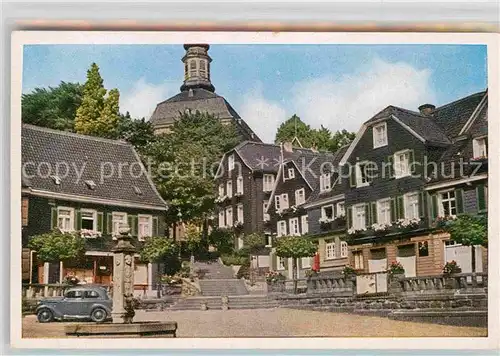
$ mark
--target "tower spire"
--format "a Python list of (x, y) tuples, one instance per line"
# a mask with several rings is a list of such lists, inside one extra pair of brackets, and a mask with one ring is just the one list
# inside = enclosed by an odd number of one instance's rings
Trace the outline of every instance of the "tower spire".
[(210, 80), (210, 66), (212, 59), (208, 54), (209, 46), (208, 44), (185, 44), (184, 47), (186, 53), (182, 59), (184, 66), (184, 82), (180, 89), (182, 91), (188, 91), (191, 89), (202, 88), (214, 92), (215, 89)]

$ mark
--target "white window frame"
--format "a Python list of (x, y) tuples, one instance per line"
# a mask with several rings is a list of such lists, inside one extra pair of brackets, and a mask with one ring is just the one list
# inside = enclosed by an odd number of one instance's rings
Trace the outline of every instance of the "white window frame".
[(264, 174), (263, 177), (263, 191), (266, 192), (272, 191), (274, 186), (274, 182), (275, 178), (273, 174)]
[(287, 179), (294, 179), (295, 177), (295, 171), (293, 167), (292, 168), (288, 168), (287, 171), (288, 174)]
[(357, 270), (364, 269), (364, 258), (362, 249), (357, 251), (353, 251), (354, 270), (355, 269)]
[(278, 212), (282, 211), (281, 210), (281, 195), (277, 195), (273, 198), (275, 198), (275, 210)]
[(218, 193), (219, 191), (219, 196), (221, 199), (224, 195), (224, 184), (220, 183), (222, 184), (219, 184)]
[(301, 227), (302, 235), (304, 235), (308, 233), (309, 232), (308, 225), (308, 215), (306, 214), (301, 216)]
[[(362, 161), (364, 162), (360, 162), (356, 163), (355, 170), (356, 168), (356, 176), (355, 174), (356, 180), (356, 187), (364, 187), (369, 185), (370, 183), (370, 181), (368, 177), (365, 177), (365, 179), (367, 180), (363, 181), (363, 177), (362, 173), (361, 166), (369, 164), (369, 162), (367, 161)], [(368, 172), (364, 172), (367, 174), (368, 174)]]
[(343, 241), (341, 241), (340, 245), (341, 258), (345, 258), (348, 257), (348, 246), (347, 242)]
[(285, 267), (287, 262), (285, 257), (282, 257), (276, 256), (277, 258), (277, 270), (285, 270)]
[(263, 219), (264, 221), (268, 221), (270, 220), (270, 216), (267, 212), (268, 207), (269, 205), (268, 201), (264, 201), (263, 204)]
[(336, 258), (335, 243), (334, 241), (330, 242), (326, 242), (325, 245), (325, 260), (332, 260)]
[(237, 218), (238, 222), (244, 223), (244, 209), (243, 204), (238, 204), (237, 207)]
[(237, 191), (238, 194), (243, 194), (243, 176), (238, 176), (236, 181)]
[(228, 171), (230, 171), (234, 170), (235, 166), (235, 159), (234, 154), (231, 154), (228, 158)]
[[(333, 220), (335, 216), (334, 206), (333, 204), (329, 204), (321, 207), (321, 215), (322, 219), (328, 219)], [(331, 208), (332, 214), (331, 218), (326, 215), (326, 210), (327, 208)]]
[(226, 183), (226, 194), (228, 198), (231, 198), (233, 196), (233, 192), (232, 181), (230, 180), (229, 179)]
[(93, 209), (81, 209), (80, 211), (81, 213), (80, 218), (81, 220), (80, 227), (81, 225), (83, 230), (83, 220), (91, 220), (83, 217), (83, 213), (91, 213), (92, 215), (93, 225), (93, 229), (87, 229), (94, 232), (97, 232), (98, 230), (97, 223), (98, 225), (97, 218), (97, 210)]
[(229, 227), (233, 226), (233, 210), (232, 206), (230, 206), (225, 209), (226, 221), (226, 226), (230, 226)]
[(487, 158), (487, 136), (483, 136), (485, 137), (480, 137), (473, 139), (473, 158), (477, 159), (478, 158)]
[[(71, 232), (75, 231), (75, 213), (74, 208), (60, 206), (62, 207), (57, 207), (57, 227), (63, 232)], [(60, 227), (59, 221), (61, 217), (68, 220), (69, 222), (69, 229), (64, 229)], [(60, 215), (60, 210), (64, 210), (70, 213), (68, 214), (70, 215), (64, 214), (65, 215)]]
[(382, 199), (377, 201), (377, 220), (378, 224), (391, 224), (391, 202), (390, 198), (385, 198), (387, 199)]
[(290, 235), (293, 236), (298, 236), (302, 235), (300, 233), (299, 219), (297, 218), (293, 218), (289, 219), (289, 227)]
[(311, 266), (311, 257), (302, 257), (301, 260), (301, 264), (303, 269), (306, 268), (310, 268)]
[(281, 195), (281, 200), (282, 210), (288, 209), (289, 207), (289, 203), (288, 194), (286, 193), (282, 194)]
[(295, 205), (297, 206), (305, 203), (305, 188), (303, 188), (295, 190)]
[(277, 237), (286, 236), (287, 234), (287, 225), (286, 220), (281, 220), (277, 222)]
[[(452, 189), (438, 192), (438, 204), (439, 216), (446, 216), (445, 213), (443, 203), (446, 202), (449, 204), (450, 215), (447, 216), (456, 216), (457, 212), (457, 208), (455, 190)], [(449, 193), (453, 193), (453, 198), (451, 198), (443, 199), (443, 195), (447, 193), (449, 197)], [(451, 202), (455, 202), (455, 208), (454, 206), (455, 214), (452, 213), (453, 206), (452, 208), (451, 203)]]
[[(143, 242), (145, 237), (151, 237), (153, 234), (153, 226), (152, 228), (153, 222), (153, 217), (152, 215), (142, 214), (138, 214), (138, 232), (137, 230), (138, 236), (138, 240)], [(141, 225), (144, 225), (144, 223), (141, 224), (141, 218), (146, 219), (148, 219), (147, 225), (147, 229), (146, 233), (141, 232)]]
[(225, 223), (225, 210), (220, 210), (219, 213), (219, 226), (220, 228), (224, 228), (226, 226)]
[[(373, 146), (374, 150), (376, 148), (383, 147), (388, 145), (387, 128), (387, 124), (388, 123), (384, 122), (373, 126)], [(382, 135), (379, 135), (379, 132), (376, 130), (379, 128), (383, 128)]]
[(338, 218), (346, 216), (345, 215), (345, 202), (338, 202), (336, 205), (336, 215), (334, 215)]
[[(419, 219), (420, 217), (419, 208), (420, 210), (419, 203), (419, 192), (411, 192), (404, 195), (405, 214), (405, 218), (408, 219)], [(413, 201), (409, 200), (412, 198), (416, 199)]]
[(320, 192), (326, 192), (331, 190), (331, 173), (327, 172), (329, 173), (324, 173), (320, 175)]
[[(403, 151), (396, 152), (393, 157), (394, 165), (393, 169), (394, 171), (394, 177), (397, 179), (406, 177), (411, 176), (410, 165), (411, 165), (410, 158), (410, 150), (401, 150)], [(406, 167), (402, 167), (399, 162), (399, 157), (403, 156), (407, 156)]]
[(121, 223), (128, 224), (128, 218), (127, 213), (121, 212), (112, 212), (112, 233), (114, 240), (119, 234), (119, 224)]
[[(366, 228), (366, 205), (364, 204), (358, 204), (353, 206), (353, 228), (356, 230), (362, 230)], [(362, 214), (358, 214), (358, 209), (362, 209), (359, 211), (363, 213)], [(362, 216), (362, 219), (359, 217)]]

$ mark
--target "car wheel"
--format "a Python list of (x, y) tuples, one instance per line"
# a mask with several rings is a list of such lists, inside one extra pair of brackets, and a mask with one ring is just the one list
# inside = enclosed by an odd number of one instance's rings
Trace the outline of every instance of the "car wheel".
[(40, 309), (37, 313), (37, 318), (40, 323), (46, 323), (51, 322), (54, 320), (54, 316), (52, 311), (51, 310), (47, 308), (42, 308), (44, 309)]
[(107, 318), (107, 312), (102, 308), (98, 307), (93, 310), (91, 316), (92, 321), (100, 323), (100, 322), (104, 322)]

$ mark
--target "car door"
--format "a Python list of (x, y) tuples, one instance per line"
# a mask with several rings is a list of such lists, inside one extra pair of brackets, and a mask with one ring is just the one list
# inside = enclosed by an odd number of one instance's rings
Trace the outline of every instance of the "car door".
[(81, 303), (82, 305), (81, 309), (82, 315), (89, 316), (90, 316), (92, 308), (92, 307), (96, 302), (100, 300), (100, 296), (98, 292), (97, 291), (93, 289), (88, 289), (90, 290), (85, 290), (83, 294), (83, 298)]
[(65, 293), (64, 299), (61, 301), (59, 309), (64, 316), (70, 317), (81, 316), (81, 304), (83, 293), (83, 291), (79, 289), (71, 289)]

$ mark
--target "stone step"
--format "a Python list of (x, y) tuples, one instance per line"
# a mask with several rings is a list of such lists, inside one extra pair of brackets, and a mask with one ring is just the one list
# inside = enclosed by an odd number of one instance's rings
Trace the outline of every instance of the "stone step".
[(247, 295), (248, 291), (243, 280), (231, 279), (214, 279), (210, 280), (199, 280), (200, 289), (203, 296), (220, 296), (243, 295)]

